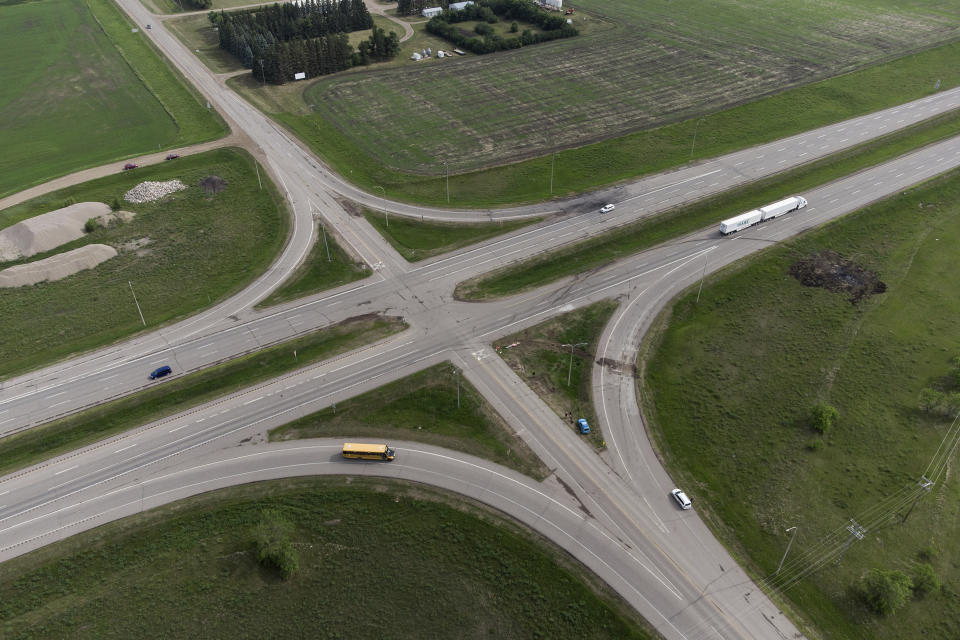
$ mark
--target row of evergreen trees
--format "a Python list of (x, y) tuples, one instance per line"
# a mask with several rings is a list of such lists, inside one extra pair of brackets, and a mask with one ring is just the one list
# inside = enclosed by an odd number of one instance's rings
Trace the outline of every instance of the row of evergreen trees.
[(209, 9), (212, 5), (212, 0), (183, 0), (183, 4), (185, 4), (188, 8), (199, 9)]
[[(445, 39), (457, 46), (478, 54), (484, 54), (578, 35), (578, 31), (560, 15), (549, 13), (536, 7), (526, 0), (481, 0), (477, 4), (469, 5), (458, 11), (445, 10), (439, 15), (431, 19), (426, 26), (427, 31)], [(518, 20), (539, 26), (543, 31), (537, 33), (527, 28), (518, 36), (504, 38), (494, 33), (488, 27), (480, 37), (480, 24), (476, 30), (479, 35), (473, 35), (455, 26), (456, 23), (468, 21), (498, 22), (497, 16), (504, 19)]]
[(255, 79), (278, 84), (293, 80), (296, 73), (305, 73), (307, 78), (337, 72), (356, 65), (392, 58), (399, 52), (399, 37), (392, 31), (388, 36), (381, 28), (375, 28), (370, 38), (360, 44), (356, 52), (349, 43), (346, 32), (367, 29), (373, 26), (372, 18), (362, 0), (306, 0), (298, 4), (284, 3), (231, 12), (210, 12), (209, 19), (218, 30), (219, 46), (241, 60), (244, 66), (253, 70)]
[(373, 60), (385, 60), (396, 56), (400, 47), (399, 37), (393, 32), (386, 34), (382, 28), (376, 27), (369, 39), (360, 43), (358, 51), (354, 51), (345, 33), (331, 34), (314, 38), (307, 38), (275, 43), (264, 51), (263, 58), (257, 58), (252, 68), (254, 78), (259, 81), (280, 84), (293, 80), (295, 73), (304, 72), (307, 78), (338, 72), (354, 66), (367, 64)]
[(373, 26), (373, 19), (362, 0), (304, 0), (296, 3), (288, 2), (229, 12), (211, 12), (210, 21), (219, 29), (221, 46), (226, 42), (225, 48), (229, 50), (230, 39), (235, 32), (242, 32), (252, 34), (272, 34), (276, 40), (284, 42), (299, 38), (312, 38), (334, 33), (349, 32), (368, 29)]

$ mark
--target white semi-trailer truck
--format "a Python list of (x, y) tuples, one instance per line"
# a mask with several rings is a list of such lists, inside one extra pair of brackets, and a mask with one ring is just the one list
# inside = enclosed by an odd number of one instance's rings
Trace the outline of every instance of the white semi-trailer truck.
[(751, 226), (763, 221), (768, 220), (805, 207), (807, 203), (806, 199), (800, 196), (794, 196), (739, 215), (721, 222), (720, 230), (722, 234), (727, 235)]

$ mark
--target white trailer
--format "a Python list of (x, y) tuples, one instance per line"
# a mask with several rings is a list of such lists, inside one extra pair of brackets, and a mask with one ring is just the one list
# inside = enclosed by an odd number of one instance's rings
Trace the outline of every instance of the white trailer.
[(746, 213), (742, 214), (721, 222), (720, 233), (727, 235), (751, 226), (760, 222), (778, 217), (792, 211), (800, 209), (808, 205), (804, 197), (794, 196)]
[(730, 219), (721, 222), (721, 232), (725, 235), (738, 231), (756, 224), (762, 220), (762, 211), (758, 209), (741, 214)]
[(798, 196), (794, 196), (766, 206), (760, 209), (763, 214), (762, 220), (766, 220), (778, 217), (786, 213), (805, 207), (807, 203), (805, 199)]

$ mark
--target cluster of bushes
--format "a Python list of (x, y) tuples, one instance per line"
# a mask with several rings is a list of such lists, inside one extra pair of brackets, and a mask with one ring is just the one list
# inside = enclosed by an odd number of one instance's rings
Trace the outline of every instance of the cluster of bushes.
[(881, 615), (891, 615), (906, 604), (911, 595), (915, 598), (922, 598), (940, 589), (940, 581), (932, 565), (928, 563), (917, 564), (912, 577), (898, 570), (887, 571), (874, 568), (864, 576), (861, 593), (867, 606), (875, 613)]
[(951, 369), (945, 377), (935, 383), (937, 388), (926, 387), (921, 391), (919, 409), (924, 412), (951, 418), (960, 413), (960, 363), (960, 357), (954, 357), (951, 363)]
[(299, 557), (290, 540), (294, 531), (293, 525), (280, 513), (272, 510), (264, 510), (261, 519), (252, 532), (253, 542), (257, 560), (263, 567), (276, 571), (282, 579), (286, 580), (292, 577), (299, 568)]
[(257, 80), (280, 84), (293, 80), (294, 73), (303, 72), (307, 78), (341, 71), (352, 66), (395, 57), (399, 50), (399, 38), (395, 33), (385, 34), (382, 29), (376, 29), (368, 40), (360, 44), (356, 52), (348, 41), (347, 32), (368, 29), (373, 26), (373, 20), (362, 0), (307, 0), (302, 4), (285, 3), (232, 12), (210, 12), (209, 19), (218, 30), (219, 46), (239, 59), (245, 67), (252, 69)]
[(185, 0), (185, 4), (189, 7), (196, 9), (209, 9), (212, 5), (212, 0)]
[[(578, 35), (578, 31), (560, 15), (549, 13), (524, 0), (480, 0), (477, 4), (470, 5), (459, 11), (446, 10), (429, 21), (426, 26), (427, 31), (449, 41), (457, 46), (477, 54), (482, 54), (525, 46)], [(543, 31), (535, 33), (526, 28), (519, 36), (505, 38), (495, 34), (490, 24), (495, 23), (501, 18), (507, 20), (518, 20), (535, 25)], [(474, 35), (454, 25), (466, 21), (480, 21), (474, 31)], [(511, 28), (511, 33), (519, 30)]]

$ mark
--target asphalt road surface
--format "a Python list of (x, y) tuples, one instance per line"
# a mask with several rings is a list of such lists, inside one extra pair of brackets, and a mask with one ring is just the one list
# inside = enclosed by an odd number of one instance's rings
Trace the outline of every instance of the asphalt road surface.
[[(0, 481), (0, 559), (9, 558), (113, 519), (210, 489), (259, 479), (317, 473), (376, 474), (425, 482), (468, 495), (504, 511), (548, 537), (594, 570), (668, 638), (792, 638), (799, 632), (740, 570), (692, 511), (680, 512), (668, 498), (672, 483), (651, 452), (640, 417), (629, 370), (645, 327), (672, 296), (701, 277), (750, 253), (960, 164), (960, 140), (948, 141), (805, 193), (809, 207), (728, 238), (708, 228), (596, 271), (511, 298), (483, 304), (453, 301), (455, 283), (543, 250), (559, 246), (827, 154), (958, 106), (960, 92), (954, 91), (578, 199), (499, 212), (441, 212), (392, 203), (361, 193), (332, 174), (272, 123), (231, 93), (134, 1), (120, 3), (139, 23), (152, 22), (151, 37), (236, 129), (250, 137), (288, 197), (295, 216), (294, 233), (282, 256), (257, 282), (234, 298), (193, 318), (145, 336), (6, 382), (0, 395), (0, 428), (5, 434), (145, 386), (145, 375), (159, 364), (172, 364), (177, 375), (364, 312), (401, 315), (412, 327), (403, 334), (12, 475)], [(444, 360), (457, 366), (555, 473), (542, 484), (488, 462), (414, 443), (396, 443), (401, 454), (393, 464), (350, 463), (336, 456), (340, 442), (312, 441), (266, 445), (265, 430)], [(497, 358), (490, 345), (499, 338), (559, 313), (611, 296), (622, 302), (602, 339), (594, 390), (609, 451), (599, 457)], [(450, 219), (511, 217), (562, 211), (547, 222), (414, 267), (406, 263), (361, 219), (348, 217), (334, 200), (334, 193), (402, 214)], [(295, 268), (315, 238), (315, 215), (325, 220), (374, 271), (366, 281), (263, 312), (251, 309)], [(617, 202), (613, 214), (598, 215), (600, 203)]]

